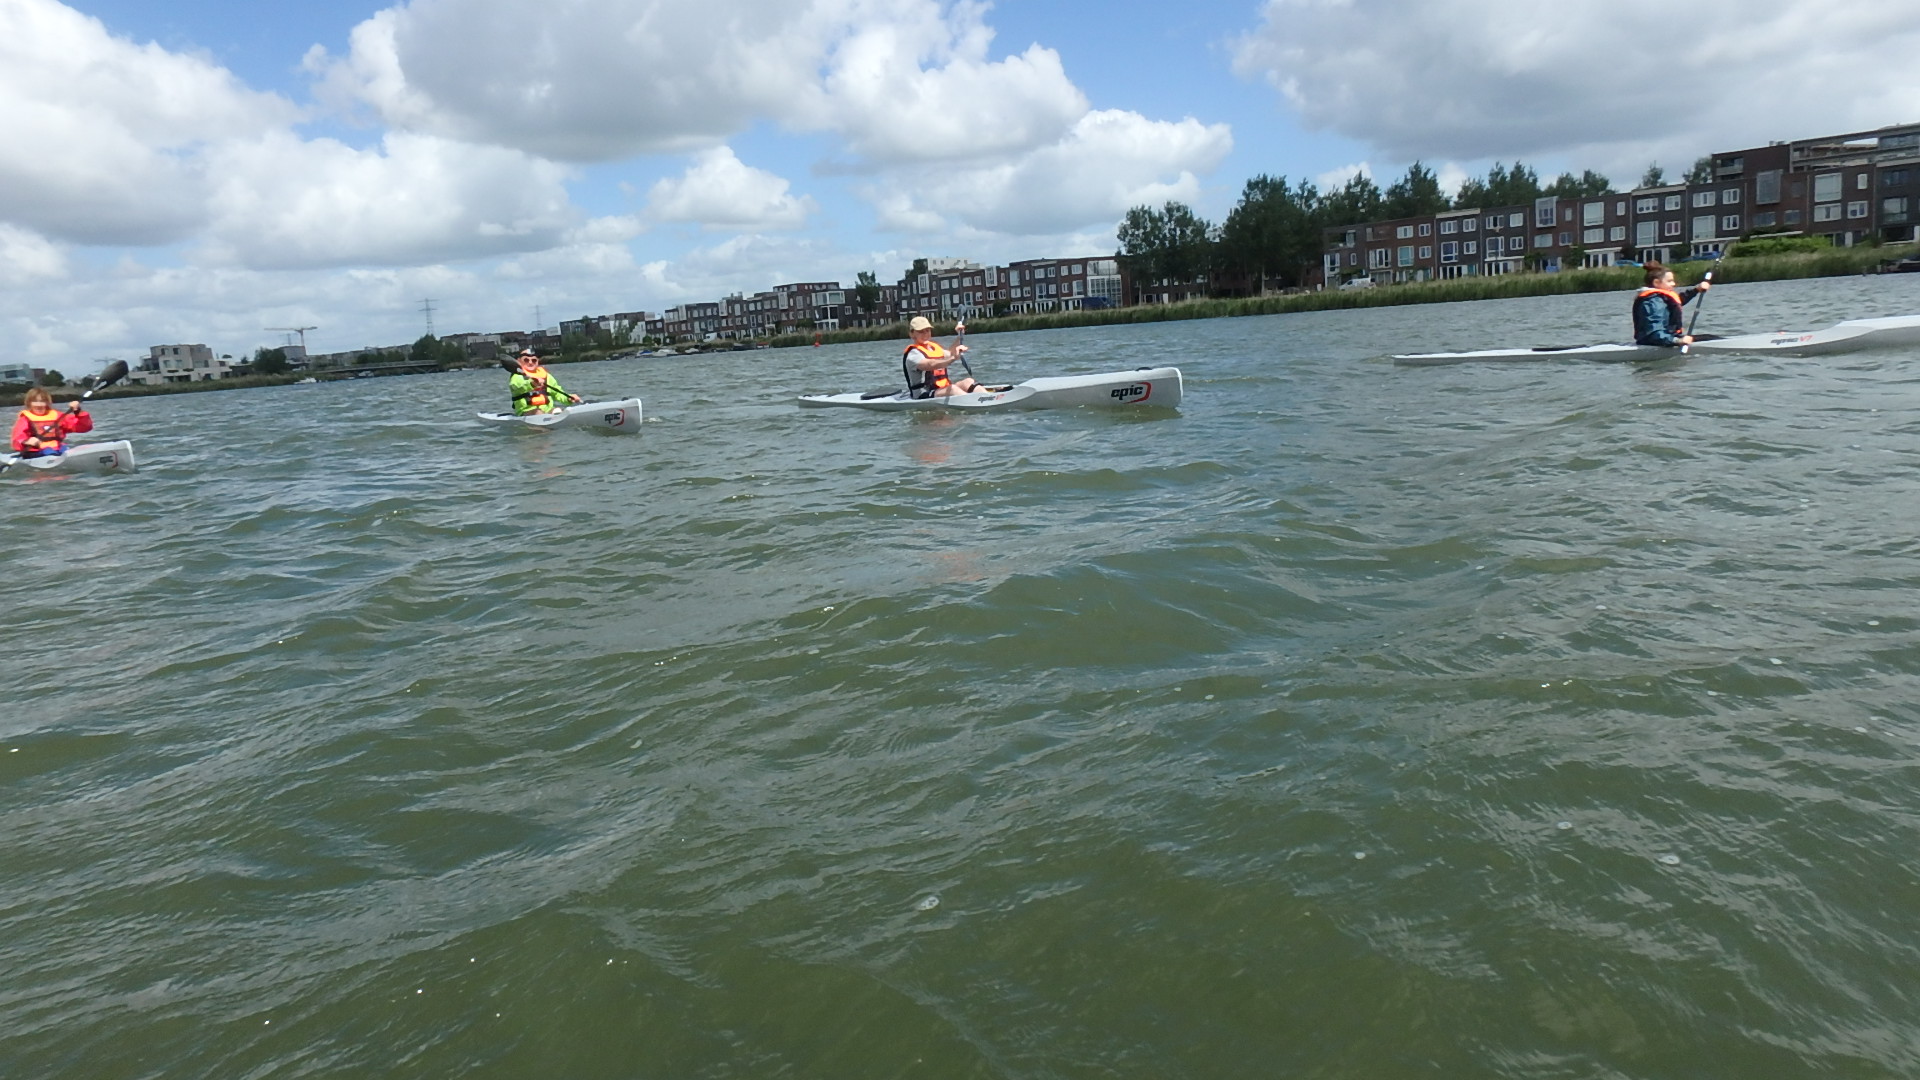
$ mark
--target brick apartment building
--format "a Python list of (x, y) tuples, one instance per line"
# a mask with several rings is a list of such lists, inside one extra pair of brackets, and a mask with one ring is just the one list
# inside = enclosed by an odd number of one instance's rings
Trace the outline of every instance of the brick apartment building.
[(1335, 284), (1358, 277), (1397, 282), (1507, 273), (1530, 267), (1550, 271), (1579, 266), (1607, 266), (1623, 259), (1669, 261), (1687, 256), (1718, 253), (1734, 241), (1754, 235), (1827, 236), (1838, 247), (1872, 241), (1913, 242), (1920, 213), (1920, 125), (1905, 125), (1714, 154), (1711, 181), (1665, 185), (1585, 198), (1544, 197), (1527, 206), (1476, 208), (1327, 229), (1323, 241), (1321, 283)]

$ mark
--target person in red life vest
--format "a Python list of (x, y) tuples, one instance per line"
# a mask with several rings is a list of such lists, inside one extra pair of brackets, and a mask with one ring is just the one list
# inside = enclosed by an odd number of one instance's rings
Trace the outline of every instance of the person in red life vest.
[[(947, 372), (948, 363), (964, 354), (968, 347), (958, 343), (951, 354), (932, 338), (932, 323), (924, 316), (915, 316), (910, 323), (911, 341), (903, 353), (902, 365), (908, 386), (914, 397), (926, 398), (970, 392), (978, 387), (976, 381), (964, 376), (955, 381)], [(956, 331), (963, 331), (964, 324), (956, 324)]]
[(564, 403), (579, 404), (583, 399), (565, 391), (541, 364), (534, 350), (526, 349), (518, 355), (519, 371), (511, 375), (509, 382), (514, 414), (548, 413), (558, 410)]
[(34, 387), (28, 391), (12, 430), (11, 448), (23, 457), (57, 456), (65, 453), (64, 440), (68, 435), (89, 432), (93, 427), (92, 417), (82, 408), (80, 400), (73, 401), (65, 411), (53, 409), (51, 394), (43, 387)]
[(1649, 262), (1645, 264), (1646, 287), (1637, 294), (1633, 309), (1636, 344), (1679, 347), (1692, 344), (1695, 338), (1684, 332), (1683, 306), (1703, 294), (1712, 286), (1707, 280), (1685, 290), (1676, 291), (1674, 272), (1657, 262)]

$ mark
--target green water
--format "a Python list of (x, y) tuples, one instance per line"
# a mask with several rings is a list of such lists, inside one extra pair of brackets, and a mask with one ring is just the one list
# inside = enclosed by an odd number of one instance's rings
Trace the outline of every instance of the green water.
[[(1920, 580), (1920, 355), (1892, 350), (1837, 358), (1393, 368), (1389, 352), (1611, 339), (1622, 328), (1626, 296), (1577, 296), (974, 337), (980, 374), (1005, 379), (1176, 362), (1188, 379), (1180, 411), (906, 415), (794, 409), (790, 395), (880, 385), (896, 356), (876, 345), (584, 365), (561, 372), (570, 389), (646, 400), (639, 435), (487, 428), (472, 413), (504, 404), (504, 378), (479, 372), (111, 401), (96, 410), (99, 436), (135, 440), (136, 476), (3, 479), (9, 653), (0, 739), (0, 1077), (1130, 1077), (1895, 1078), (1920, 1074), (1920, 625), (1910, 592)], [(1920, 275), (1715, 289), (1700, 326), (1731, 334), (1920, 311)]]

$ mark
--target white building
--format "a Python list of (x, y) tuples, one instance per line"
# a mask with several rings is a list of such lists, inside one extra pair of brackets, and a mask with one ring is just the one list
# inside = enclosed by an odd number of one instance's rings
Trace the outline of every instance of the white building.
[(226, 360), (217, 357), (204, 344), (152, 345), (149, 356), (130, 368), (128, 381), (142, 386), (168, 382), (204, 381), (227, 377), (231, 366)]

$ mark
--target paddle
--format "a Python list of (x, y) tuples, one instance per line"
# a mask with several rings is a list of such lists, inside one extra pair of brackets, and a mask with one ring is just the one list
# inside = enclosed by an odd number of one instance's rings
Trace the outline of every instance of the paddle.
[[(1687, 335), (1692, 338), (1694, 327), (1697, 323), (1707, 292), (1701, 292), (1695, 303), (1695, 309), (1687, 328)], [(1703, 277), (1703, 283), (1710, 284), (1715, 270), (1709, 269)], [(1681, 354), (1686, 355), (1690, 352), (1691, 344), (1686, 344), (1681, 346)], [(1716, 254), (1714, 264), (1715, 268), (1723, 254)]]
[[(76, 404), (89, 400), (96, 392), (124, 378), (128, 373), (128, 365), (123, 361), (114, 361), (95, 379), (91, 387), (84, 392)], [(18, 454), (0, 456), (0, 474), (8, 469), (23, 460)], [(61, 455), (51, 455), (51, 459), (64, 455), (64, 447)]]

